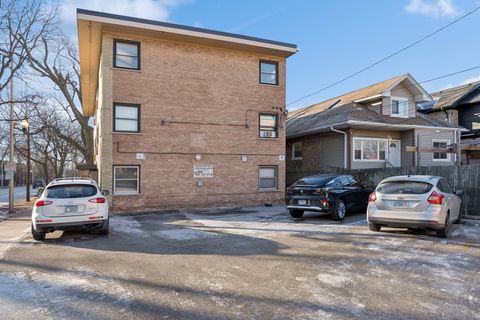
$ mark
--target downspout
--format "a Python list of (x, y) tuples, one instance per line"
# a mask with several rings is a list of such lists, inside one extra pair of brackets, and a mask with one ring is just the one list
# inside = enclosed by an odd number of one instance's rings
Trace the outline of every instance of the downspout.
[(332, 125), (331, 128), (330, 126), (331, 131), (344, 135), (344, 164), (343, 168), (346, 169), (347, 169), (347, 155), (348, 151), (347, 146), (347, 139), (348, 141), (347, 133), (343, 131), (335, 129), (334, 128)]

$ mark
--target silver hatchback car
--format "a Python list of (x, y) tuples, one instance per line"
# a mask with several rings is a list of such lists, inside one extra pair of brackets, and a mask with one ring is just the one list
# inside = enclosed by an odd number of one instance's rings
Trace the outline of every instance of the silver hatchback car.
[(379, 183), (374, 192), (370, 194), (367, 212), (367, 219), (370, 231), (380, 231), (381, 227), (392, 227), (422, 229), (432, 229), (436, 231), (437, 236), (443, 237), (447, 237), (450, 225), (460, 219), (461, 198), (455, 192), (446, 179), (436, 176), (425, 176), (418, 175), (414, 176), (396, 176), (385, 179)]

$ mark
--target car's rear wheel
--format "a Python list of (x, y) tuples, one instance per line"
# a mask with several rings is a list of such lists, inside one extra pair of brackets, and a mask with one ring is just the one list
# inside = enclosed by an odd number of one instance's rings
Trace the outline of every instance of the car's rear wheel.
[(442, 229), (436, 230), (436, 235), (439, 237), (443, 238), (447, 238), (448, 236), (449, 228), (449, 224), (450, 212), (448, 212), (446, 218), (444, 227)]
[(345, 203), (341, 200), (337, 200), (333, 211), (331, 215), (333, 220), (340, 221), (344, 219), (346, 214), (346, 208)]
[(370, 231), (374, 231), (377, 232), (381, 230), (381, 225), (380, 225), (373, 223), (368, 223), (368, 226)]
[(295, 218), (302, 218), (304, 213), (304, 211), (302, 210), (289, 210), (291, 216)]
[(109, 217), (104, 223), (102, 227), (99, 229), (98, 233), (104, 235), (108, 235), (109, 233)]
[(37, 232), (34, 228), (32, 224), (31, 228), (31, 232), (34, 240), (38, 241), (42, 241), (45, 240), (46, 233), (44, 232)]

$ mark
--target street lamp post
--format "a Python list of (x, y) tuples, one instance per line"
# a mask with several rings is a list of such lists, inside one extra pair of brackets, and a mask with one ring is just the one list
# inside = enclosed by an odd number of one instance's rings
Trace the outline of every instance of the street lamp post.
[[(13, 120), (14, 116), (13, 99), (14, 90), (13, 85), (13, 76), (10, 83), (10, 155), (9, 157), (10, 163), (14, 163), (15, 159), (14, 158), (14, 124)], [(15, 212), (14, 207), (14, 173), (10, 176), (9, 187), (9, 213)], [(11, 58), (10, 63), (10, 69), (13, 73), (13, 58)]]
[(29, 125), (28, 121), (25, 119), (21, 121), (21, 127), (23, 132), (26, 136), (27, 150), (27, 154), (26, 183), (26, 202), (30, 202), (30, 182), (31, 184), (30, 178), (31, 164), (30, 143), (30, 132)]

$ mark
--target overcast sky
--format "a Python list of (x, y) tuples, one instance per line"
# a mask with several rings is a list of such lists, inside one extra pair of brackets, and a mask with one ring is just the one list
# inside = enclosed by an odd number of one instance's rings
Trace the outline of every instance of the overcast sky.
[[(256, 1), (209, 0), (60, 0), (65, 27), (72, 37), (76, 37), (75, 8), (82, 8), (170, 22), (249, 35), (298, 44), (300, 51), (288, 60), (287, 75), (287, 103), (332, 83), (403, 47), (452, 21), (467, 12), (480, 5), (479, 0), (364, 0), (360, 1), (352, 0), (260, 0)], [(480, 28), (480, 13), (478, 12), (403, 53), (335, 87), (290, 106), (291, 109), (325, 100), (349, 91), (408, 72), (421, 81), (479, 65), (480, 42), (478, 32)], [(425, 84), (425, 88), (430, 91), (480, 79), (480, 68), (467, 73)]]

